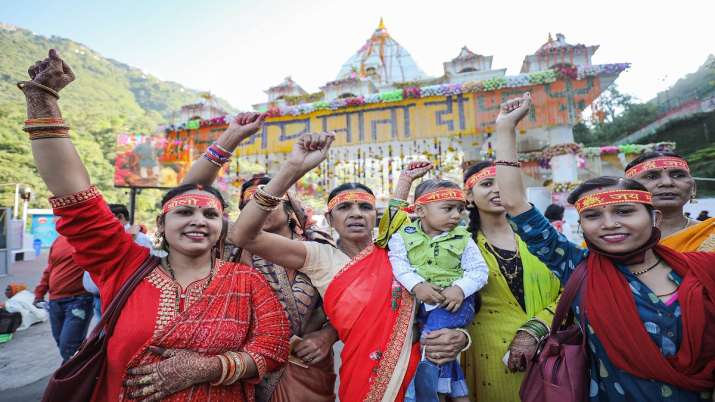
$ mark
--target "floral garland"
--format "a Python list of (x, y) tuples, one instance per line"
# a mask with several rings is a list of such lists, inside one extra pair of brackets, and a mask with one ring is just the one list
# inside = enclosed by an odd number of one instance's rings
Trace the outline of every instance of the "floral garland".
[(200, 121), (200, 127), (204, 127), (220, 125), (224, 125), (228, 124), (226, 120), (226, 116), (222, 116), (214, 118), (203, 120)]
[(525, 162), (538, 161), (542, 167), (548, 168), (548, 161), (555, 156), (567, 154), (575, 154), (584, 157), (599, 157), (603, 155), (618, 154), (632, 155), (655, 151), (668, 152), (674, 151), (676, 146), (675, 142), (660, 142), (648, 144), (624, 144), (616, 146), (584, 147), (578, 144), (561, 144), (550, 147), (543, 150), (525, 153), (520, 153), (518, 157), (519, 161)]
[(571, 192), (583, 182), (579, 181), (574, 181), (572, 182), (566, 182), (552, 183), (548, 186), (552, 192), (556, 193)]
[[(335, 99), (331, 101), (319, 100), (319, 93), (288, 98), (288, 106), (283, 107), (271, 106), (266, 111), (270, 117), (303, 115), (322, 110), (335, 110), (343, 108), (371, 104), (398, 102), (406, 99), (421, 98), (437, 96), (452, 96), (467, 93), (473, 93), (493, 91), (505, 88), (514, 88), (552, 83), (559, 79), (567, 78), (574, 79), (574, 74), (578, 80), (601, 75), (615, 75), (630, 67), (629, 62), (612, 64), (581, 66), (558, 66), (554, 69), (505, 77), (496, 77), (479, 81), (472, 81), (460, 84), (456, 83), (431, 85), (419, 87), (412, 83), (399, 89), (360, 97)], [(206, 121), (201, 121), (201, 127), (225, 124), (220, 122), (212, 123), (213, 119)], [(191, 129), (188, 122), (177, 127), (173, 127), (169, 130), (182, 130)], [(311, 103), (291, 104), (302, 99), (309, 100), (316, 99)]]
[(664, 152), (670, 152), (674, 151), (676, 146), (675, 142), (657, 142), (659, 143), (643, 144), (623, 144), (616, 146), (588, 147), (583, 149), (583, 156), (588, 157), (597, 157), (602, 155), (615, 154), (621, 153), (626, 155), (641, 154), (641, 153), (657, 151)]
[(315, 102), (323, 100), (325, 94), (322, 92), (315, 92), (317, 93), (312, 93), (304, 95), (290, 96), (285, 96), (284, 99), (287, 105), (291, 105), (291, 106)]
[(571, 65), (559, 65), (554, 67), (553, 69), (559, 77), (563, 79), (569, 79), (573, 80), (578, 79), (578, 67)]
[(566, 143), (552, 146), (547, 148), (542, 151), (542, 158), (549, 160), (554, 157), (569, 154), (579, 154), (582, 148), (581, 145), (573, 143)]

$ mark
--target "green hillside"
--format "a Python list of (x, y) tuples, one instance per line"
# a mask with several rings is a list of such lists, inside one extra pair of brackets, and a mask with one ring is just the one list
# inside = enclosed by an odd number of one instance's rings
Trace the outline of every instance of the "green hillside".
[(671, 87), (666, 91), (661, 92), (653, 99), (648, 102), (656, 105), (662, 110), (671, 107), (675, 107), (679, 104), (683, 103), (695, 98), (703, 99), (715, 94), (715, 55), (709, 55), (705, 63), (698, 68), (698, 70), (681, 78)]
[[(574, 128), (575, 140), (589, 146), (610, 145), (649, 124), (670, 111), (676, 110), (689, 102), (706, 99), (715, 95), (715, 56), (710, 55), (705, 62), (694, 72), (683, 77), (667, 90), (660, 93), (653, 99), (644, 103), (635, 103), (630, 95), (620, 93), (615, 85), (609, 88), (599, 100), (610, 111), (618, 110), (607, 115), (604, 121), (593, 124), (578, 123)], [(715, 166), (712, 162), (715, 155), (715, 111), (705, 113), (698, 113), (674, 120), (661, 126), (651, 134), (639, 139), (637, 143), (668, 142), (676, 142), (677, 146), (676, 151), (688, 160), (694, 177), (715, 178)], [(715, 181), (698, 181), (698, 194), (705, 196), (715, 196)]]
[[(31, 207), (48, 208), (47, 198), (49, 194), (34, 168), (28, 139), (21, 129), (25, 116), (24, 96), (15, 86), (17, 81), (28, 79), (27, 68), (37, 60), (47, 57), (47, 50), (55, 47), (76, 73), (78, 80), (62, 91), (60, 103), (64, 116), (72, 128), (73, 140), (93, 179), (110, 201), (128, 202), (124, 191), (112, 188), (115, 134), (122, 131), (148, 132), (167, 122), (167, 118), (182, 105), (195, 102), (201, 92), (186, 88), (176, 83), (163, 81), (144, 73), (140, 70), (107, 58), (79, 43), (55, 36), (48, 38), (20, 28), (0, 23), (0, 183), (22, 182), (31, 185), (35, 193)], [(0, 186), (0, 205), (12, 206), (14, 186)], [(139, 206), (152, 207), (157, 191), (144, 191), (139, 200)], [(225, 101), (218, 101), (228, 111), (234, 111)]]

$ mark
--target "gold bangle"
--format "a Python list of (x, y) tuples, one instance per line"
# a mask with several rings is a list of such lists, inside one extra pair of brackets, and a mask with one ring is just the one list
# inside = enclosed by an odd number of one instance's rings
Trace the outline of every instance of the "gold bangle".
[(532, 337), (536, 342), (538, 345), (541, 341), (541, 339), (536, 335), (534, 331), (528, 328), (522, 328), (524, 327), (520, 328), (516, 331), (517, 333), (522, 332), (526, 333)]
[(230, 376), (228, 376), (223, 385), (231, 385), (235, 383), (241, 377), (243, 372), (246, 372), (243, 368), (243, 363), (235, 352), (231, 351), (227, 351), (224, 355), (233, 362), (234, 369)]
[(220, 362), (221, 362), (222, 372), (220, 378), (217, 380), (219, 381), (211, 382), (210, 385), (215, 386), (221, 385), (225, 380), (226, 375), (227, 377), (228, 371), (228, 363), (223, 359), (226, 359), (226, 357), (222, 355), (216, 355), (215, 357), (219, 358)]
[(69, 132), (51, 131), (37, 131), (29, 133), (29, 137), (31, 141), (44, 139), (55, 138), (70, 138)]
[(233, 152), (228, 150), (216, 142), (214, 142), (213, 145), (219, 149), (219, 150), (228, 154), (232, 154)]
[(21, 81), (17, 83), (17, 87), (24, 93), (26, 87), (29, 86), (34, 86), (39, 88), (43, 90), (54, 97), (59, 100), (60, 97), (58, 92), (51, 88), (33, 81)]
[(254, 201), (258, 207), (267, 212), (270, 212), (274, 210), (279, 206), (282, 199), (269, 194), (264, 190), (264, 186), (258, 186), (257, 190), (252, 197), (252, 201)]
[(461, 332), (467, 337), (468, 341), (467, 345), (461, 350), (460, 349), (460, 353), (463, 352), (467, 351), (471, 346), (472, 344), (472, 340), (470, 335), (465, 329), (461, 328), (456, 328), (457, 331)]
[(280, 197), (275, 196), (266, 192), (265, 189), (265, 185), (259, 185), (257, 191), (258, 192), (259, 192), (268, 199), (276, 203), (280, 203), (281, 200), (282, 202), (282, 198)]
[(229, 369), (226, 378), (222, 384), (223, 385), (229, 385), (232, 383), (237, 372), (237, 364), (236, 362), (228, 352), (227, 353), (223, 353), (229, 363)]
[(23, 126), (22, 130), (26, 132), (43, 131), (47, 131), (59, 129), (69, 130), (71, 126), (64, 124), (46, 124), (44, 125), (27, 125)]
[(240, 361), (241, 361), (241, 365), (242, 369), (239, 378), (242, 378), (246, 375), (248, 367), (248, 359), (250, 359), (249, 355), (245, 353), (238, 353), (237, 355)]

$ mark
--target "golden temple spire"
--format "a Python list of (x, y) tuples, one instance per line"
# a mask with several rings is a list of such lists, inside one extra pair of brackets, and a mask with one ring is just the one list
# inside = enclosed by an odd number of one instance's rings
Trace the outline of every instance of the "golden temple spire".
[(386, 29), (384, 23), (382, 16), (380, 19), (379, 25), (377, 29), (378, 30), (382, 30)]

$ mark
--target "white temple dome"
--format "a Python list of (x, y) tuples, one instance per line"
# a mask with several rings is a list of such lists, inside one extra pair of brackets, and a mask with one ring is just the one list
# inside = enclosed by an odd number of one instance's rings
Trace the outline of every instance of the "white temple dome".
[(341, 68), (335, 81), (352, 78), (358, 78), (369, 79), (379, 85), (383, 85), (398, 82), (414, 81), (426, 78), (425, 74), (417, 65), (407, 50), (389, 35), (381, 18), (378, 28), (366, 42)]

